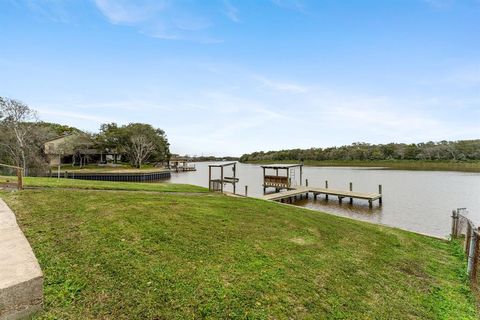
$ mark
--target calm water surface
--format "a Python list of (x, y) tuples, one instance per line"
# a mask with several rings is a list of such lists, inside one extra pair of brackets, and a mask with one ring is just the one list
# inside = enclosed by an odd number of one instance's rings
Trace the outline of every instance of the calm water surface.
[[(357, 200), (351, 206), (348, 200), (339, 205), (337, 197), (330, 197), (329, 202), (321, 195), (316, 201), (312, 198), (296, 202), (297, 205), (334, 214), (387, 225), (426, 234), (442, 237), (447, 237), (450, 231), (451, 213), (452, 209), (463, 207), (468, 208), (471, 218), (480, 223), (480, 173), (424, 171), (387, 170), (379, 169), (323, 167), (304, 167), (303, 178), (308, 180), (310, 186), (323, 187), (327, 179), (329, 182), (329, 188), (334, 189), (348, 190), (349, 182), (352, 182), (354, 191), (365, 192), (377, 192), (379, 183), (383, 185), (383, 205), (379, 207), (378, 202), (374, 202), (373, 208), (369, 208), (367, 201)], [(248, 187), (248, 195), (255, 197), (263, 196), (262, 179), (262, 169), (259, 165), (243, 164), (237, 163), (237, 177), (241, 180), (237, 185), (237, 193), (244, 194), (246, 184)], [(171, 183), (185, 183), (208, 187), (208, 162), (196, 163), (197, 172), (172, 173)], [(295, 174), (296, 183), (299, 184), (299, 169), (297, 168)], [(225, 168), (225, 176), (231, 176), (231, 169)], [(232, 191), (231, 185), (227, 184), (226, 191)], [(219, 171), (215, 177), (219, 177)]]

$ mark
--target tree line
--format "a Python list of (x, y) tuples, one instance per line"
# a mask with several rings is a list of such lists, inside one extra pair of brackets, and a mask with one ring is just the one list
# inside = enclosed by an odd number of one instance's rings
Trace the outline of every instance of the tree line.
[(404, 143), (372, 144), (359, 142), (339, 147), (300, 149), (279, 150), (281, 151), (256, 152), (242, 155), (240, 161), (244, 162), (253, 161), (310, 160), (318, 161), (339, 160), (345, 161), (358, 160), (413, 160), (436, 161), (465, 161), (480, 160), (480, 140), (461, 140), (459, 141), (447, 141), (405, 144)]
[[(74, 160), (78, 158), (85, 160), (90, 155), (85, 151), (93, 150), (103, 154), (114, 154), (116, 160), (120, 155), (123, 160), (127, 161), (133, 166), (139, 168), (144, 164), (150, 162), (154, 163), (166, 161), (170, 156), (168, 139), (164, 131), (145, 123), (132, 123), (125, 125), (118, 125), (114, 123), (102, 124), (99, 131), (95, 133), (85, 132), (73, 127), (59, 124), (40, 121), (35, 110), (18, 100), (0, 97), (0, 163), (21, 167), (29, 174), (43, 174), (48, 168), (44, 148), (45, 142), (56, 137), (70, 135), (76, 138), (68, 140), (62, 148), (72, 150)], [(87, 162), (78, 161), (80, 165)]]

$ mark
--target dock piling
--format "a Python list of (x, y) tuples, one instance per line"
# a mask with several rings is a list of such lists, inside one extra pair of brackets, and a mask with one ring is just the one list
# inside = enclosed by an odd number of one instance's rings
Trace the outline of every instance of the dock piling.
[[(325, 183), (325, 189), (328, 189), (328, 180), (326, 180)], [(329, 198), (328, 193), (325, 197), (326, 200), (328, 201)]]
[[(349, 190), (352, 191), (353, 191), (353, 184), (351, 181), (349, 184)], [(353, 204), (353, 199), (354, 198), (350, 197), (350, 204)]]
[(382, 200), (383, 196), (382, 191), (382, 186), (380, 183), (379, 188), (378, 192), (379, 191), (378, 193), (382, 196), (379, 198), (379, 204), (382, 204), (383, 201)]

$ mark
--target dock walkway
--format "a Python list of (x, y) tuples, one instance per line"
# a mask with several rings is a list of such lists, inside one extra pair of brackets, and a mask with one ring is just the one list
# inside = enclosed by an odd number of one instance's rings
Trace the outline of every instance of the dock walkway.
[(299, 187), (286, 191), (275, 193), (267, 194), (262, 197), (263, 200), (278, 201), (284, 202), (286, 200), (291, 202), (298, 196), (308, 195), (309, 193), (313, 194), (316, 200), (317, 195), (323, 194), (327, 196), (337, 196), (341, 203), (343, 198), (350, 198), (350, 203), (354, 199), (358, 199), (367, 200), (371, 206), (374, 201), (378, 200), (381, 205), (382, 201), (382, 194), (378, 193), (365, 193), (350, 191), (337, 190), (325, 188), (307, 187)]

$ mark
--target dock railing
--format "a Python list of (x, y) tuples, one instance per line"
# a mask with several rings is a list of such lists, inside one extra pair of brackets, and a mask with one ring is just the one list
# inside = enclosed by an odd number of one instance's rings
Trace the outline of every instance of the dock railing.
[(467, 261), (467, 266), (466, 271), (473, 285), (478, 285), (478, 276), (480, 257), (480, 227), (471, 220), (468, 216), (468, 210), (465, 208), (460, 208), (452, 211), (452, 221), (451, 240), (463, 240), (463, 248)]

